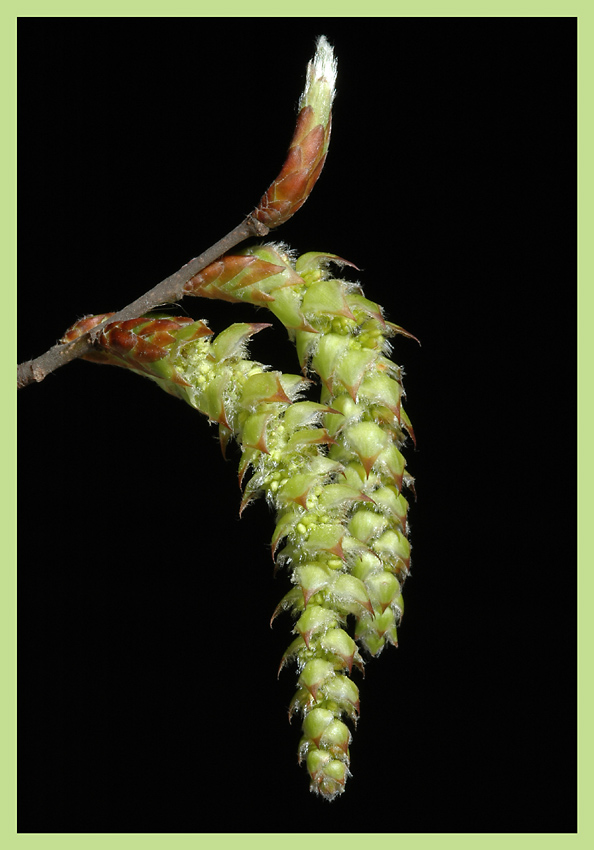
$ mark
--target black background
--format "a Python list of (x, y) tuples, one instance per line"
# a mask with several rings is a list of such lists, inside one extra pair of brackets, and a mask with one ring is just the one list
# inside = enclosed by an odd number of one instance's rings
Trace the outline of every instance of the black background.
[[(368, 663), (361, 686), (362, 714), (351, 749), (353, 775), (343, 796), (331, 805), (309, 794), (306, 770), (295, 765), (300, 723), (286, 721), (295, 672), (275, 673), (291, 629), (286, 614), (269, 629), (269, 616), (287, 587), (286, 575), (273, 576), (268, 544), (274, 520), (260, 503), (238, 520), (237, 453), (222, 461), (213, 430), (193, 410), (126, 372), (77, 361), (20, 393), (19, 724), (19, 831), (24, 832), (523, 832), (567, 832), (576, 830), (574, 458), (576, 27), (574, 19), (196, 19), (21, 19), (19, 28), (19, 360), (41, 354), (82, 314), (119, 309), (217, 240), (251, 210), (280, 167), (293, 129), (295, 109), (316, 35), (325, 33), (337, 51), (339, 74), (330, 154), (322, 177), (304, 208), (275, 235), (299, 250), (333, 251), (357, 264), (366, 293), (423, 343), (398, 338), (393, 357), (405, 366), (408, 405), (419, 447), (407, 453), (419, 499), (411, 508), (413, 560), (399, 647)], [(208, 320), (215, 331), (258, 314), (245, 307), (186, 299), (176, 311)], [(256, 359), (295, 372), (296, 359), (282, 327), (257, 335), (250, 350)]]

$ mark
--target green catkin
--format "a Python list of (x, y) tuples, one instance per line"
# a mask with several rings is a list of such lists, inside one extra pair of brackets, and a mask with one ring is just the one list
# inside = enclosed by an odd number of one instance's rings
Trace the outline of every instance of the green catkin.
[[(402, 406), (402, 371), (389, 360), (389, 337), (404, 330), (384, 320), (380, 306), (364, 298), (357, 286), (329, 277), (327, 265), (334, 255), (308, 254), (294, 261), (281, 245), (258, 247), (235, 257), (225, 257), (190, 282), (188, 293), (267, 305), (287, 327), (296, 344), (303, 372), (316, 372), (322, 385), (320, 402), (299, 400), (309, 381), (302, 375), (285, 375), (246, 359), (246, 340), (266, 324), (235, 324), (214, 338), (205, 324), (185, 319), (145, 319), (109, 326), (100, 338), (104, 358), (152, 378), (217, 423), (223, 448), (232, 436), (241, 448), (239, 479), (246, 482), (240, 511), (255, 497), (263, 495), (276, 515), (271, 549), (277, 565), (288, 568), (292, 585), (272, 617), (287, 609), (294, 616), (294, 638), (281, 659), (280, 668), (295, 661), (299, 680), (288, 714), (303, 716), (302, 736), (298, 748), (299, 761), (306, 763), (312, 790), (330, 800), (343, 792), (349, 772), (351, 732), (346, 722), (357, 723), (360, 693), (352, 677), (353, 667), (364, 669), (357, 642), (373, 657), (387, 644), (397, 645), (397, 627), (403, 612), (402, 587), (410, 566), (407, 520), (408, 503), (402, 493), (403, 485), (413, 486), (400, 450), (412, 428)], [(354, 634), (349, 634), (348, 617), (354, 620)]]
[[(397, 627), (403, 612), (402, 587), (411, 565), (407, 523), (408, 503), (402, 492), (404, 485), (413, 490), (414, 481), (407, 471), (401, 450), (408, 436), (414, 441), (413, 427), (403, 407), (402, 370), (390, 360), (390, 336), (409, 333), (385, 319), (381, 306), (365, 297), (359, 285), (330, 276), (328, 265), (353, 265), (334, 255), (315, 252), (296, 257), (281, 244), (260, 245), (216, 262), (188, 283), (186, 294), (264, 305), (284, 324), (296, 346), (303, 373), (315, 372), (321, 383), (321, 403), (332, 409), (322, 416), (321, 424), (331, 439), (326, 457), (341, 464), (340, 476), (322, 484), (316, 475), (303, 472), (287, 484), (273, 504), (278, 514), (274, 545), (284, 535), (286, 543), (276, 559), (289, 565), (295, 586), (282, 603), (297, 615), (299, 634), (282, 661), (295, 660), (301, 673), (299, 690), (291, 708), (304, 714), (304, 733), (299, 753), (306, 756), (313, 789), (330, 798), (339, 792), (335, 725), (343, 714), (354, 718), (359, 705), (353, 694), (352, 711), (336, 711), (326, 683), (337, 679), (326, 662), (329, 641), (340, 647), (349, 675), (354, 661), (362, 663), (353, 643), (349, 643), (343, 627), (348, 614), (355, 616), (355, 638), (372, 655), (377, 655), (387, 643), (397, 645)], [(327, 617), (327, 609), (338, 611), (338, 626)], [(329, 735), (318, 732), (321, 724), (328, 722)]]

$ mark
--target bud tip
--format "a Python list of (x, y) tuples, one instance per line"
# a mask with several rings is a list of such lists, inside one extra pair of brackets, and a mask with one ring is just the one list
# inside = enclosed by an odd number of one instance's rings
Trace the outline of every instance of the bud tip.
[(313, 59), (308, 64), (306, 85), (300, 101), (300, 109), (309, 104), (313, 105), (321, 114), (323, 124), (327, 122), (335, 93), (335, 86), (337, 74), (337, 62), (332, 48), (325, 36), (320, 35), (316, 43), (316, 52)]

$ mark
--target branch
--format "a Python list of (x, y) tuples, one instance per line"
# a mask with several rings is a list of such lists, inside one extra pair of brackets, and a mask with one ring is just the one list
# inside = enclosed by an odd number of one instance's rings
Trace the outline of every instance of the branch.
[(185, 284), (193, 277), (236, 245), (248, 238), (265, 236), (270, 230), (250, 214), (235, 228), (200, 255), (192, 260), (137, 299), (73, 342), (56, 344), (41, 356), (18, 365), (17, 370), (17, 388), (20, 389), (34, 382), (41, 382), (46, 376), (60, 367), (89, 353), (93, 348), (96, 340), (107, 323), (117, 322), (137, 317), (156, 308), (178, 301), (183, 297)]
[(50, 373), (69, 362), (90, 353), (106, 324), (136, 318), (158, 307), (178, 301), (184, 296), (184, 286), (192, 278), (239, 243), (250, 237), (262, 237), (288, 220), (306, 201), (322, 170), (327, 154), (331, 125), (331, 109), (335, 91), (336, 63), (332, 49), (322, 35), (317, 41), (315, 57), (308, 63), (306, 85), (300, 100), (296, 127), (283, 168), (261, 199), (256, 209), (222, 239), (143, 295), (74, 341), (56, 344), (44, 354), (17, 367), (17, 389), (41, 381)]

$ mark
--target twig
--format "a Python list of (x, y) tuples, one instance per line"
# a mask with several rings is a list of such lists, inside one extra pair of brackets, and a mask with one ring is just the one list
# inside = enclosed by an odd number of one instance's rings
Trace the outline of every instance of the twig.
[(283, 168), (260, 200), (258, 207), (235, 228), (201, 255), (195, 258), (133, 302), (72, 342), (56, 344), (44, 354), (17, 367), (17, 389), (43, 380), (48, 374), (71, 361), (91, 352), (105, 324), (136, 318), (158, 307), (176, 302), (183, 297), (185, 284), (198, 273), (245, 239), (266, 236), (270, 230), (286, 222), (305, 202), (320, 174), (326, 158), (330, 136), (332, 103), (335, 91), (336, 65), (333, 52), (325, 37), (318, 38), (315, 57), (308, 65), (306, 86), (300, 100), (300, 109), (293, 138)]
[(41, 356), (18, 365), (17, 372), (17, 389), (23, 388), (34, 382), (41, 382), (46, 376), (60, 367), (90, 352), (101, 331), (107, 323), (135, 318), (158, 307), (178, 301), (182, 298), (184, 285), (194, 276), (236, 245), (251, 237), (261, 237), (268, 234), (269, 228), (250, 215), (239, 225), (208, 249), (121, 310), (73, 342), (55, 345)]

